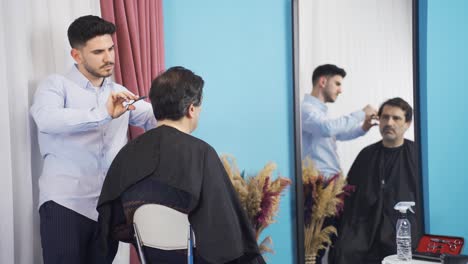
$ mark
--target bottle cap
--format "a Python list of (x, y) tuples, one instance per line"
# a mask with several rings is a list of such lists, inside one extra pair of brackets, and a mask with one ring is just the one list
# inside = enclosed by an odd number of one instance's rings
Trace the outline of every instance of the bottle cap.
[(394, 209), (400, 211), (402, 213), (407, 213), (407, 210), (412, 211), (410, 212), (414, 213), (412, 206), (415, 206), (415, 202), (413, 201), (401, 201), (403, 202), (398, 202), (394, 207)]

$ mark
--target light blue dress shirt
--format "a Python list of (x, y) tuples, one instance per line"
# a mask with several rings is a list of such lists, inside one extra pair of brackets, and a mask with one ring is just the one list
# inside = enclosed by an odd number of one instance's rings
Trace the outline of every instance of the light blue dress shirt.
[(83, 75), (79, 72), (75, 65), (66, 76), (58, 75), (52, 75), (40, 84), (36, 92), (30, 112), (38, 128), (38, 139), (41, 153), (44, 160), (43, 170), (39, 179), (39, 206), (48, 201), (52, 200), (89, 218), (96, 221), (98, 216), (96, 208), (102, 185), (108, 169), (112, 161), (118, 152), (127, 142), (128, 125), (140, 126), (146, 130), (156, 127), (156, 122), (151, 105), (143, 100), (135, 103), (136, 110), (128, 111), (118, 118), (114, 119), (107, 113), (106, 102), (111, 92), (129, 91), (124, 87), (111, 81), (110, 78), (105, 78), (101, 88), (93, 87), (92, 83)]
[(317, 170), (327, 178), (341, 172), (341, 168), (337, 151), (337, 147), (336, 140), (344, 141), (354, 139), (367, 133), (362, 129), (361, 124), (365, 118), (365, 114), (362, 110), (351, 113), (351, 114), (332, 119), (328, 115), (328, 107), (318, 99), (310, 94), (306, 94), (301, 105), (302, 144), (302, 158), (310, 157), (313, 160)]

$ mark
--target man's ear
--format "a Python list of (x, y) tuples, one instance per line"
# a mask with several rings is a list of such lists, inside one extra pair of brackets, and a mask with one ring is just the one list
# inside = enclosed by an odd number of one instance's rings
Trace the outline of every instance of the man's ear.
[(189, 118), (193, 118), (195, 113), (195, 106), (193, 104), (189, 104), (191, 105), (188, 108), (187, 113), (187, 117)]
[(328, 80), (329, 79), (325, 76), (321, 76), (319, 79), (319, 86), (321, 87), (325, 87)]
[(77, 64), (81, 64), (82, 62), (82, 57), (81, 53), (78, 49), (74, 48), (73, 47), (70, 53), (72, 57), (75, 61)]
[(408, 121), (410, 122), (405, 122), (405, 127), (406, 125), (405, 131), (405, 133), (410, 126), (411, 126), (412, 122), (413, 121)]

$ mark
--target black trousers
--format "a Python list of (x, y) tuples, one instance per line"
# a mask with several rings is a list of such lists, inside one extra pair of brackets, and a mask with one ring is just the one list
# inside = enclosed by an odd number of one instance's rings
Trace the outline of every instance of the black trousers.
[(49, 201), (40, 206), (39, 210), (40, 216), (40, 230), (44, 263), (45, 264), (111, 264), (117, 248), (116, 244), (109, 245), (109, 255), (105, 256), (101, 253), (97, 238), (97, 222), (94, 221), (74, 211), (58, 204), (53, 201)]

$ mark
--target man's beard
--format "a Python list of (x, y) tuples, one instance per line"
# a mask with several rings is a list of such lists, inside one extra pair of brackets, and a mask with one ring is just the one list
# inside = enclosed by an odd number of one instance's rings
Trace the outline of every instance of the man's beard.
[[(92, 75), (97, 78), (105, 78), (111, 76), (113, 72), (113, 70), (108, 73), (104, 74), (99, 73), (99, 72), (91, 67), (86, 63), (84, 63), (84, 68)], [(106, 64), (100, 67), (99, 69), (110, 65), (114, 65), (114, 63), (106, 63)]]
[(324, 101), (327, 103), (334, 103), (336, 99), (336, 98), (334, 99), (329, 93), (325, 93), (324, 96)]
[[(386, 126), (386, 127), (383, 128), (381, 132), (383, 138), (390, 141), (394, 141), (397, 138), (395, 129)], [(392, 133), (387, 133), (389, 132), (394, 132)]]

